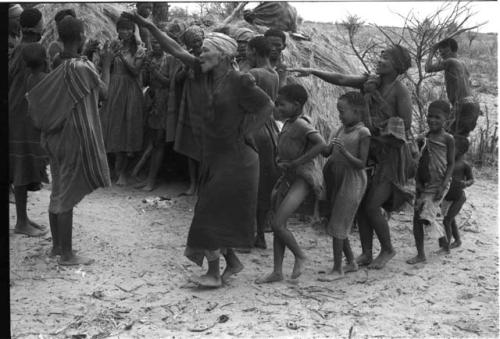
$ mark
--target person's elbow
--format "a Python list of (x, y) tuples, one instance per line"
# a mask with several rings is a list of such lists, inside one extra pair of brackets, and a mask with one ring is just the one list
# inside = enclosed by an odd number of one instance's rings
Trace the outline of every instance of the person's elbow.
[(108, 88), (106, 86), (102, 86), (99, 91), (99, 98), (101, 101), (105, 101), (107, 99), (108, 95)]

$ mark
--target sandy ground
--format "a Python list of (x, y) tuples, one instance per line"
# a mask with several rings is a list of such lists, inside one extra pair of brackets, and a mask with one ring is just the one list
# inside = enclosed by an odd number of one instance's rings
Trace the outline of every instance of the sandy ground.
[[(255, 285), (254, 280), (272, 269), (272, 248), (239, 255), (246, 269), (230, 280), (227, 286), (216, 290), (198, 289), (187, 281), (190, 276), (204, 271), (182, 256), (195, 200), (191, 197), (175, 197), (185, 187), (179, 183), (166, 183), (150, 195), (131, 188), (113, 188), (97, 191), (84, 199), (74, 211), (74, 248), (97, 261), (91, 266), (67, 268), (58, 266), (56, 260), (46, 257), (52, 243), (49, 235), (37, 239), (14, 234), (15, 212), (14, 205), (10, 204), (11, 329), (13, 338), (136, 338), (275, 337), (310, 338), (333, 337), (498, 337), (498, 263), (497, 180), (480, 179), (467, 190), (468, 200), (459, 219), (463, 245), (445, 257), (432, 253), (438, 249), (437, 241), (427, 240), (428, 264), (409, 266), (404, 261), (415, 254), (410, 212), (395, 214), (390, 221), (394, 245), (398, 253), (385, 269), (377, 271), (363, 269), (335, 282), (319, 282), (332, 267), (331, 241), (320, 227), (293, 219), (288, 223), (310, 259), (309, 267), (299, 279), (267, 285)], [(50, 186), (29, 196), (29, 214), (35, 221), (48, 225), (47, 209), (50, 192)], [(291, 253), (287, 251), (285, 261), (286, 276), (290, 274), (293, 263)], [(155, 205), (142, 201), (159, 196), (172, 197)], [(360, 253), (358, 233), (351, 235), (354, 251)], [(268, 245), (272, 244), (272, 235), (267, 233)]]

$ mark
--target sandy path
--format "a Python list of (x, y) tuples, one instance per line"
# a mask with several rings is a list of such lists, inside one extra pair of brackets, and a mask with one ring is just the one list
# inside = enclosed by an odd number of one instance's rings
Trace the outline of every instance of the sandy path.
[[(298, 281), (288, 281), (264, 286), (254, 285), (255, 278), (270, 271), (272, 264), (272, 250), (256, 250), (249, 254), (240, 254), (246, 269), (232, 279), (227, 287), (217, 290), (199, 290), (187, 283), (187, 276), (204, 272), (182, 256), (194, 204), (194, 198), (174, 198), (161, 208), (152, 208), (142, 201), (145, 197), (174, 196), (183, 188), (178, 184), (167, 184), (150, 195), (131, 189), (113, 188), (109, 190), (100, 190), (87, 197), (75, 210), (74, 248), (98, 261), (89, 267), (62, 268), (45, 254), (51, 247), (50, 238), (32, 239), (12, 233), (15, 219), (14, 205), (10, 204), (11, 324), (12, 338), (75, 338), (252, 337), (360, 337), (391, 336), (498, 337), (498, 266), (497, 181), (479, 180), (468, 191), (468, 200), (460, 217), (463, 246), (447, 256), (438, 256), (432, 253), (437, 247), (437, 241), (427, 241), (428, 264), (412, 267), (404, 262), (415, 253), (409, 213), (394, 215), (391, 221), (393, 241), (398, 253), (383, 271), (374, 271), (363, 269), (336, 282), (317, 281), (332, 267), (331, 241), (320, 228), (292, 220), (289, 225), (311, 260), (308, 269)], [(30, 195), (29, 214), (36, 221), (47, 224), (48, 188)], [(291, 254), (286, 252), (285, 269), (288, 277), (293, 264)], [(351, 236), (354, 252), (359, 253), (360, 246), (357, 233)], [(221, 315), (229, 316), (226, 322), (216, 323)], [(272, 244), (271, 234), (266, 234), (268, 245)]]

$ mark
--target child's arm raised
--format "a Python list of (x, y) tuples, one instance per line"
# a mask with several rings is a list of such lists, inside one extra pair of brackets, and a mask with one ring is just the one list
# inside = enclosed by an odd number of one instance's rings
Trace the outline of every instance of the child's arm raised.
[(333, 139), (332, 143), (334, 147), (338, 147), (339, 151), (347, 160), (353, 168), (358, 169), (363, 169), (365, 168), (368, 155), (370, 142), (369, 133), (364, 133), (361, 138), (359, 145), (359, 158), (352, 155), (344, 146), (343, 142), (338, 139)]
[(445, 176), (438, 191), (436, 193), (434, 200), (437, 201), (441, 200), (445, 192), (447, 184), (451, 179), (455, 163), (455, 152), (454, 137), (449, 134), (445, 132), (445, 140), (447, 147), (447, 167)]
[(428, 57), (426, 61), (425, 68), (425, 72), (429, 73), (438, 72), (444, 70), (444, 63), (443, 61), (439, 61), (433, 64), (433, 60), (436, 52), (438, 48), (437, 44), (433, 46), (432, 47)]

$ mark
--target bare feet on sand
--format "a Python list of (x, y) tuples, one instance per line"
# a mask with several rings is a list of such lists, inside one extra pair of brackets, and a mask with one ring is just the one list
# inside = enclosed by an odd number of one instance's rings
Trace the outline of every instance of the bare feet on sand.
[(292, 279), (296, 279), (297, 278), (301, 275), (305, 268), (305, 263), (307, 262), (307, 258), (297, 258), (296, 256), (293, 270), (291, 276)]
[(18, 234), (23, 234), (32, 237), (39, 237), (44, 235), (48, 232), (45, 230), (43, 230), (33, 226), (29, 221), (25, 222), (18, 222), (15, 227), (14, 232)]
[(150, 192), (154, 190), (155, 189), (154, 185), (148, 183), (148, 184), (143, 187), (142, 190), (146, 192)]
[(445, 255), (450, 254), (450, 250), (445, 248), (441, 248), (435, 252), (435, 254), (440, 255)]
[(51, 258), (53, 258), (59, 255), (61, 255), (62, 251), (60, 248), (54, 248), (54, 247), (48, 252), (48, 256)]
[(189, 187), (189, 189), (184, 192), (183, 192), (178, 195), (179, 197), (182, 196), (191, 196), (195, 195), (196, 190), (195, 189), (194, 187)]
[(120, 175), (117, 181), (116, 180), (116, 185), (122, 187), (127, 185), (127, 181), (125, 175)]
[(363, 253), (355, 259), (356, 262), (358, 266), (364, 266), (369, 265), (372, 261), (373, 260), (371, 255), (368, 255), (364, 253)]
[(201, 276), (193, 278), (192, 281), (203, 287), (216, 288), (220, 287), (222, 286), (222, 282), (221, 277), (217, 277), (210, 275), (205, 274)]
[(262, 278), (257, 279), (255, 282), (256, 284), (260, 284), (276, 282), (284, 280), (283, 279), (283, 273), (273, 272), (272, 273)]
[(395, 256), (395, 251), (393, 250), (392, 252), (382, 251), (380, 253), (368, 266), (369, 269), (380, 269), (384, 268), (387, 262)]
[(412, 258), (407, 260), (406, 262), (411, 265), (413, 265), (419, 263), (424, 263), (426, 262), (426, 258), (424, 255), (423, 257), (416, 255), (418, 256), (416, 256)]
[(45, 231), (46, 230), (46, 226), (40, 225), (33, 221), (29, 219), (28, 220), (31, 226), (33, 226), (33, 227), (38, 229), (42, 231)]
[(61, 253), (61, 256), (59, 260), (58, 259), (58, 264), (64, 266), (85, 265), (89, 265), (93, 263), (94, 261), (93, 259), (73, 254), (69, 256), (63, 255)]
[(358, 271), (358, 266), (356, 262), (351, 263), (347, 264), (346, 264), (343, 268), (344, 273), (354, 272)]
[(223, 282), (225, 282), (227, 281), (229, 277), (242, 271), (244, 267), (241, 263), (241, 262), (235, 264), (226, 266), (226, 267), (221, 277)]

